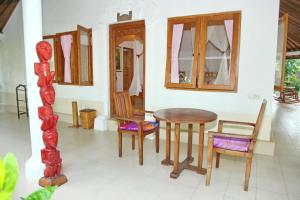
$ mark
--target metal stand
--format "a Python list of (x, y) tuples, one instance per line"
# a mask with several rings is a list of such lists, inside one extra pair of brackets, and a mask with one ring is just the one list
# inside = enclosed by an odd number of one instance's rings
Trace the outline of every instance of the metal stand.
[[(27, 86), (22, 84), (19, 84), (16, 88), (16, 93), (17, 109), (18, 119), (20, 119), (20, 116), (24, 114), (26, 114), (26, 115), (28, 119), (28, 105), (27, 90)], [(25, 105), (26, 111), (20, 111), (20, 106), (19, 102), (25, 102)], [(25, 99), (19, 99), (19, 92), (22, 91), (23, 91), (25, 96)]]

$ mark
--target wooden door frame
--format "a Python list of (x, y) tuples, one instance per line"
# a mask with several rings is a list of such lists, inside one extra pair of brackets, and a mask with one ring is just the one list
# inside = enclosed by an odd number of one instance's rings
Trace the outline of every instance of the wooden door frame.
[(143, 59), (144, 57), (143, 64), (143, 110), (145, 110), (145, 85), (146, 57), (145, 26), (145, 21), (143, 20), (138, 20), (140, 21), (136, 21), (114, 24), (110, 24), (109, 27), (109, 73), (110, 79), (109, 83), (110, 91), (110, 116), (113, 116), (115, 112), (113, 97), (113, 95), (116, 90), (116, 86), (115, 73), (116, 73), (115, 66), (115, 46), (123, 41), (125, 41), (132, 40), (130, 41), (139, 40), (143, 45), (144, 54)]

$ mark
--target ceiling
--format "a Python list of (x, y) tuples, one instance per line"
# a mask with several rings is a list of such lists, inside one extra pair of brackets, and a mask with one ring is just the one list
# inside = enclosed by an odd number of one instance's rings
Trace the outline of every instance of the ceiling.
[(2, 33), (5, 26), (8, 20), (13, 12), (19, 1), (20, 0), (0, 0), (0, 33)]
[(288, 27), (288, 31), (287, 48), (287, 52), (300, 51), (300, 0), (280, 0), (280, 15), (281, 17), (284, 13), (288, 13), (288, 22), (289, 20)]

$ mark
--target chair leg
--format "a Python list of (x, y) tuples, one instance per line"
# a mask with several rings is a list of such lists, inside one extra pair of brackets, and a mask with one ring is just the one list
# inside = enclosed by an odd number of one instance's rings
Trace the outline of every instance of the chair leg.
[(155, 141), (156, 149), (156, 153), (159, 153), (159, 142), (160, 138), (159, 135), (160, 137), (159, 129), (160, 128), (158, 128), (155, 133)]
[(140, 129), (138, 132), (138, 143), (139, 159), (139, 164), (142, 165), (143, 165), (143, 142), (144, 136), (143, 138), (142, 132)]
[(209, 186), (210, 185), (211, 175), (212, 170), (213, 156), (213, 137), (209, 137), (208, 142), (208, 150), (207, 165), (206, 183), (206, 186)]
[(220, 153), (216, 153), (216, 168), (219, 168), (220, 158)]
[(119, 157), (122, 157), (122, 132), (118, 130), (118, 143)]
[(132, 150), (136, 149), (135, 148), (135, 134), (132, 134)]
[(248, 158), (246, 160), (246, 167), (245, 178), (244, 187), (244, 191), (248, 191), (249, 182), (251, 170), (252, 158), (252, 157)]

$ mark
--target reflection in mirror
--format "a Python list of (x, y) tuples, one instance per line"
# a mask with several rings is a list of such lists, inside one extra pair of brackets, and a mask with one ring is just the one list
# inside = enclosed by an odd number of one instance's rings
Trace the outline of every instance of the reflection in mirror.
[(132, 97), (132, 101), (133, 105), (136, 109), (143, 109), (143, 93), (144, 65), (143, 44), (137, 40), (133, 41), (125, 41), (121, 43), (115, 47), (115, 62), (116, 92), (125, 91), (129, 91), (130, 96)]
[(205, 73), (204, 77), (205, 81), (205, 84), (226, 85), (230, 85), (230, 69), (232, 41), (233, 25), (233, 20), (224, 20), (220, 21), (212, 21), (208, 22), (207, 33), (206, 53), (205, 62), (205, 67), (204, 69)]
[(192, 81), (192, 74), (194, 54), (194, 48), (195, 28), (195, 24), (193, 23), (187, 23), (185, 24), (174, 24), (173, 27), (172, 39), (171, 62), (171, 82), (174, 83), (191, 83)]
[(87, 32), (80, 30), (80, 47), (79, 45), (80, 51), (80, 78), (81, 82), (87, 82), (89, 81), (88, 72), (89, 66), (88, 68), (89, 62), (89, 51), (88, 47), (89, 41), (88, 32)]

